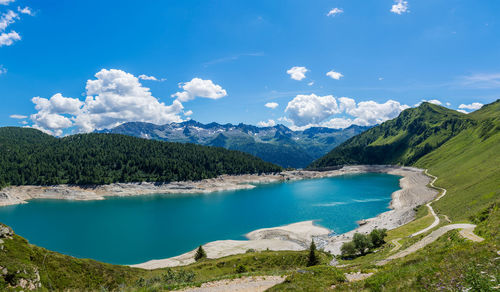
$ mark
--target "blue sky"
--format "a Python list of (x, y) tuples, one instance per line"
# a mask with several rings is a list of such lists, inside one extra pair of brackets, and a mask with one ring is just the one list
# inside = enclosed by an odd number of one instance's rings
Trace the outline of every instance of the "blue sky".
[[(201, 122), (268, 124), (280, 123), (297, 128), (315, 125), (343, 127), (353, 124), (374, 124), (395, 116), (407, 106), (413, 106), (423, 100), (435, 100), (450, 108), (470, 111), (500, 98), (500, 1), (419, 0), (313, 1), (259, 1), (120, 1), (0, 0), (0, 94), (0, 126), (26, 124), (57, 134), (92, 130), (134, 120), (163, 123), (191, 118)], [(9, 10), (18, 15), (1, 30)], [(9, 45), (6, 40), (13, 31), (20, 36)], [(158, 81), (137, 79), (142, 74), (155, 77)]]

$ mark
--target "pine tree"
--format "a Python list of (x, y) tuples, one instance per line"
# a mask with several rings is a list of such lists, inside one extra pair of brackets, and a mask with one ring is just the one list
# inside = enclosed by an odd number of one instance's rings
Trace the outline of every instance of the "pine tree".
[(200, 244), (199, 248), (198, 248), (194, 258), (196, 262), (197, 261), (198, 261), (207, 257), (207, 256), (204, 250)]
[(309, 250), (309, 252), (307, 266), (314, 266), (318, 264), (319, 264), (319, 260), (316, 254), (316, 246), (314, 242), (314, 240), (312, 240)]

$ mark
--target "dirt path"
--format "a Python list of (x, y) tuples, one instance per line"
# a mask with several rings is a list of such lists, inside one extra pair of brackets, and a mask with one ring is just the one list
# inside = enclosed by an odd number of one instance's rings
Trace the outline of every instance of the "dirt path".
[[(446, 233), (451, 230), (458, 229), (464, 229), (470, 232), (476, 227), (476, 225), (470, 224), (451, 224), (442, 227), (434, 231), (430, 234), (425, 237), (421, 240), (404, 250), (397, 253), (387, 258), (376, 263), (378, 265), (384, 265), (392, 260), (404, 257), (410, 254), (415, 252), (433, 242)], [(483, 239), (473, 234), (474, 235), (470, 237), (463, 236), (476, 242), (482, 241)]]
[(460, 235), (467, 239), (468, 239), (475, 242), (480, 242), (484, 241), (484, 238), (480, 237), (473, 233), (473, 228), (469, 229), (463, 229), (460, 231)]
[(429, 226), (417, 232), (413, 233), (410, 237), (413, 237), (424, 233), (432, 229), (437, 226), (440, 222), (440, 220), (431, 205), (434, 202), (439, 200), (444, 196), (445, 196), (447, 191), (446, 189), (434, 186), (434, 183), (437, 179), (437, 177), (428, 173), (426, 168), (425, 173), (425, 174), (433, 178), (433, 181), (429, 184), (434, 188), (439, 190), (442, 192), (441, 195), (434, 200), (426, 204), (434, 218), (434, 222)]
[(223, 280), (211, 282), (204, 283), (201, 287), (190, 288), (180, 291), (199, 292), (224, 292), (228, 291), (245, 292), (255, 292), (264, 291), (284, 281), (285, 279), (284, 277), (276, 276), (258, 276), (256, 277), (244, 277), (236, 279)]
[(391, 243), (395, 245), (393, 249), (389, 252), (394, 252), (400, 249), (402, 245), (399, 242), (400, 239), (401, 241), (401, 238), (398, 238), (391, 241)]

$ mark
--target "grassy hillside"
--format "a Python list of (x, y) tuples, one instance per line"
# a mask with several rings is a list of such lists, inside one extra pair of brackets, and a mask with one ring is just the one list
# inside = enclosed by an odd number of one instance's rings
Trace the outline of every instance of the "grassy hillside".
[[(0, 271), (0, 291), (7, 291), (31, 290), (29, 287), (44, 291), (164, 291), (189, 285), (198, 285), (204, 282), (247, 275), (278, 275), (287, 274), (299, 268), (305, 268), (307, 261), (307, 252), (250, 252), (242, 255), (232, 256), (214, 260), (204, 260), (188, 266), (169, 269), (159, 269), (151, 271), (102, 263), (87, 259), (79, 259), (54, 252), (29, 244), (25, 239), (8, 231), (5, 225), (0, 224)], [(331, 260), (331, 256), (318, 252), (322, 264)]]
[(237, 151), (232, 151), (217, 147), (155, 141), (115, 134), (81, 134), (60, 138), (56, 138), (34, 129), (8, 127), (0, 129), (0, 187), (7, 185), (17, 185), (88, 184), (104, 184), (116, 182), (139, 182), (144, 181), (163, 182), (189, 180), (197, 180), (215, 177), (222, 174), (267, 173), (281, 171), (281, 167), (277, 166), (245, 153)]
[(418, 107), (405, 110), (397, 118), (388, 121), (348, 140), (335, 148), (328, 154), (312, 163), (311, 167), (315, 168), (335, 165), (350, 164), (396, 164), (409, 165), (414, 163), (420, 158), (442, 145), (465, 129), (476, 124), (475, 120), (464, 114), (443, 107), (428, 103), (424, 103)]
[(417, 161), (414, 166), (429, 169), (430, 173), (436, 174), (439, 178), (436, 184), (448, 190), (448, 195), (433, 205), (441, 213), (447, 214), (454, 220), (466, 220), (484, 208), (493, 201), (500, 199), (500, 103), (498, 101), (470, 114), (470, 117), (476, 120), (475, 124), (460, 133), (437, 149)]

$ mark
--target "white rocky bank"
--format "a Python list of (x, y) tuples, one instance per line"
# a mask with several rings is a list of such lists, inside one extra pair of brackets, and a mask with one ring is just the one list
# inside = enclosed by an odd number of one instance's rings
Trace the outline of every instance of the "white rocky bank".
[[(347, 233), (335, 236), (327, 236), (332, 232), (325, 228), (314, 225), (312, 221), (301, 222), (281, 227), (262, 229), (249, 233), (246, 241), (226, 240), (207, 243), (204, 247), (209, 258), (216, 258), (245, 252), (249, 249), (260, 250), (306, 250), (313, 237), (322, 249), (339, 255), (342, 243), (350, 240), (355, 232), (367, 233), (376, 228), (383, 228), (392, 229), (412, 221), (415, 215), (414, 208), (431, 200), (436, 196), (437, 191), (426, 186), (431, 179), (424, 174), (422, 169), (384, 165), (376, 166), (358, 165), (360, 166), (346, 166), (338, 170), (321, 172), (315, 171), (287, 171), (277, 174), (249, 175), (230, 176), (224, 175), (216, 178), (199, 181), (177, 182), (165, 184), (143, 183), (121, 183), (98, 186), (78, 186), (68, 185), (46, 186), (19, 186), (3, 188), (0, 192), (0, 206), (26, 203), (31, 199), (102, 200), (107, 196), (132, 196), (154, 194), (203, 193), (254, 188), (256, 184), (291, 180), (310, 179), (371, 172), (384, 173), (402, 176), (400, 183), (401, 189), (392, 194), (391, 210), (381, 214), (374, 218), (365, 220), (363, 225), (357, 229)], [(168, 259), (154, 260), (133, 266), (149, 269), (189, 264), (193, 262), (194, 250), (185, 254)]]

